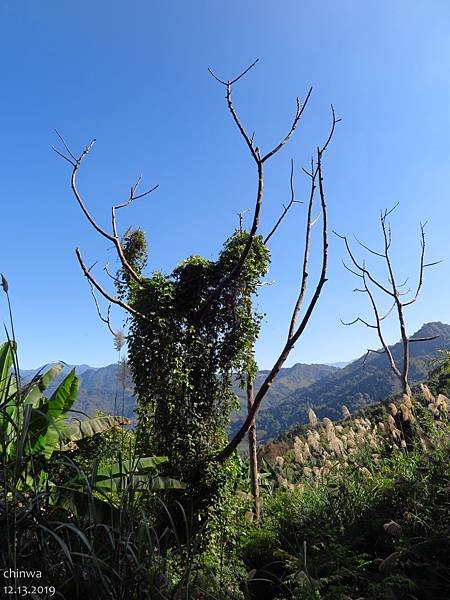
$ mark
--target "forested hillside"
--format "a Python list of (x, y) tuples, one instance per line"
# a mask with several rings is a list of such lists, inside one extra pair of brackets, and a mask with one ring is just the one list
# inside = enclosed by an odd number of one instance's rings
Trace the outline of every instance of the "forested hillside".
[[(367, 358), (363, 355), (342, 369), (335, 369), (307, 387), (298, 388), (281, 400), (270, 404), (270, 398), (266, 398), (265, 407), (258, 415), (258, 438), (263, 441), (273, 438), (297, 424), (307, 422), (307, 410), (312, 407), (320, 418), (327, 417), (338, 420), (341, 415), (341, 405), (345, 404), (352, 412), (367, 405), (385, 398), (399, 389), (399, 384), (392, 372), (387, 357), (383, 354), (370, 353)], [(438, 322), (431, 322), (422, 326), (411, 338), (418, 338), (439, 336), (434, 340), (410, 344), (410, 382), (415, 383), (424, 380), (431, 368), (433, 360), (440, 355), (440, 350), (450, 347), (450, 325)], [(391, 347), (394, 358), (399, 361), (402, 350), (401, 344), (397, 343)]]

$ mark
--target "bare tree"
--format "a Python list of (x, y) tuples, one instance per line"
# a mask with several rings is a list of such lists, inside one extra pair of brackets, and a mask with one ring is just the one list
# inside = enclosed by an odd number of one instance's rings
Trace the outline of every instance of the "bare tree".
[[(414, 291), (410, 289), (404, 290), (408, 280), (399, 284), (394, 272), (391, 254), (392, 234), (391, 226), (387, 219), (397, 206), (381, 211), (380, 220), (382, 235), (382, 251), (376, 251), (366, 245), (355, 237), (358, 244), (369, 253), (381, 259), (385, 266), (387, 273), (387, 283), (381, 281), (373, 275), (373, 271), (367, 269), (365, 261), (361, 262), (356, 257), (346, 236), (335, 233), (339, 238), (343, 240), (352, 266), (343, 263), (345, 268), (361, 280), (362, 287), (356, 288), (355, 292), (367, 294), (374, 317), (374, 322), (370, 323), (359, 316), (350, 322), (340, 321), (345, 325), (349, 326), (360, 322), (367, 327), (376, 330), (382, 349), (378, 350), (368, 349), (366, 354), (365, 361), (370, 353), (386, 354), (392, 371), (400, 381), (403, 393), (410, 396), (411, 392), (409, 383), (410, 343), (421, 342), (436, 339), (436, 336), (421, 338), (410, 338), (407, 332), (404, 312), (405, 308), (416, 302), (422, 289), (425, 268), (438, 264), (439, 261), (431, 263), (425, 263), (425, 249), (426, 245), (425, 230), (426, 223), (420, 223), (420, 243), (421, 249), (418, 270), (418, 278), (417, 285)], [(383, 322), (395, 310), (399, 326), (403, 352), (401, 364), (397, 363), (385, 339), (382, 328)], [(376, 290), (389, 298), (392, 303), (391, 308), (383, 315), (380, 310), (375, 295)], [(410, 294), (410, 298), (405, 298)]]
[[(287, 338), (276, 361), (251, 402), (249, 402), (247, 417), (238, 431), (223, 450), (214, 459), (220, 462), (226, 460), (237, 447), (252, 425), (262, 402), (293, 348), (305, 329), (315, 307), (327, 278), (328, 254), (328, 232), (327, 209), (323, 177), (323, 156), (333, 137), (336, 125), (341, 120), (336, 118), (334, 108), (331, 106), (332, 120), (329, 134), (323, 145), (317, 148), (309, 170), (302, 169), (310, 181), (310, 190), (308, 199), (302, 274), (300, 278), (299, 291), (289, 323)], [(224, 81), (210, 71), (216, 80), (226, 87), (226, 98), (228, 107), (233, 119), (253, 158), (257, 168), (258, 183), (253, 223), (250, 232), (250, 240), (254, 238), (258, 232), (259, 220), (263, 197), (264, 183), (264, 163), (283, 147), (292, 136), (303, 111), (312, 92), (310, 89), (302, 106), (297, 98), (296, 114), (288, 134), (269, 152), (262, 154), (259, 148), (254, 143), (254, 135), (250, 136), (246, 131), (237, 114), (231, 99), (232, 86), (257, 63), (253, 63), (249, 68), (232, 81)], [(298, 320), (306, 295), (309, 273), (309, 258), (312, 228), (320, 216), (322, 220), (322, 265), (317, 284), (300, 322)], [(295, 201), (293, 182), (293, 166), (291, 162), (291, 200), (284, 209), (280, 217), (265, 238), (265, 244), (269, 241)], [(319, 216), (313, 219), (313, 213), (317, 191), (319, 192)], [(247, 249), (245, 249), (235, 269), (239, 271), (244, 263)]]
[[(328, 229), (327, 210), (323, 174), (323, 157), (332, 139), (338, 120), (331, 106), (332, 117), (330, 131), (323, 145), (317, 148), (309, 170), (303, 169), (309, 180), (310, 184), (305, 231), (302, 268), (297, 296), (289, 322), (286, 340), (273, 366), (255, 395), (253, 391), (253, 382), (248, 381), (248, 413), (238, 432), (212, 460), (219, 462), (227, 460), (247, 433), (253, 427), (252, 437), (253, 441), (252, 452), (256, 460), (256, 441), (255, 418), (262, 401), (306, 327), (317, 303), (327, 278), (328, 252)], [(270, 150), (263, 153), (243, 126), (232, 101), (232, 89), (256, 64), (257, 60), (232, 80), (223, 80), (209, 70), (215, 80), (225, 87), (227, 107), (236, 126), (255, 164), (257, 180), (253, 217), (246, 244), (234, 267), (224, 276), (199, 308), (197, 316), (199, 324), (224, 290), (239, 278), (256, 237), (259, 233), (261, 212), (264, 192), (264, 165), (288, 143), (295, 131), (312, 92), (310, 88), (303, 103), (297, 98), (295, 114), (287, 134)], [(111, 208), (111, 233), (101, 227), (91, 215), (77, 188), (77, 175), (83, 161), (91, 150), (95, 140), (89, 144), (79, 156), (74, 155), (60, 134), (57, 132), (65, 150), (54, 150), (72, 166), (71, 187), (76, 200), (89, 223), (103, 237), (113, 243), (124, 272), (138, 287), (142, 282), (141, 277), (127, 261), (116, 224), (116, 211), (153, 192), (158, 186), (140, 194), (136, 193), (141, 178), (131, 188), (130, 195), (126, 201)], [(321, 239), (321, 267), (316, 285), (300, 319), (309, 281), (309, 262), (312, 228), (319, 218), (322, 222)], [(135, 318), (146, 319), (145, 315), (117, 296), (109, 293), (93, 275), (92, 268), (87, 266), (78, 247), (75, 253), (82, 270), (93, 289), (100, 293), (109, 303), (118, 305)], [(291, 207), (296, 202), (293, 184), (293, 165), (291, 162), (291, 199), (265, 238), (265, 243), (269, 242)], [(313, 214), (317, 198), (319, 215), (315, 218)], [(101, 319), (109, 324), (109, 317)], [(240, 222), (242, 228), (242, 216)]]

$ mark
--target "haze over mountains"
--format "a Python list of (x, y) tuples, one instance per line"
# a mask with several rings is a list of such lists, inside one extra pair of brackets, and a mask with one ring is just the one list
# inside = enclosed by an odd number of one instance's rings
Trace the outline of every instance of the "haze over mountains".
[[(398, 389), (398, 383), (390, 368), (387, 357), (383, 354), (369, 354), (365, 361), (363, 356), (349, 363), (333, 363), (338, 366), (322, 364), (298, 364), (282, 370), (262, 403), (257, 420), (259, 440), (263, 442), (275, 437), (297, 424), (306, 422), (308, 408), (313, 407), (318, 417), (340, 418), (342, 403), (353, 411), (384, 398)], [(73, 409), (92, 415), (98, 410), (108, 413), (121, 414), (130, 418), (134, 417), (135, 400), (130, 376), (119, 376), (120, 369), (117, 363), (101, 368), (92, 368), (86, 365), (77, 366), (76, 371), (80, 381), (79, 397)], [(440, 336), (432, 341), (411, 343), (410, 383), (415, 383), (424, 379), (431, 368), (430, 360), (438, 357), (440, 349), (450, 349), (450, 325), (438, 322), (424, 324), (411, 338)], [(246, 411), (245, 391), (236, 384), (235, 389), (241, 400), (241, 410), (232, 415), (231, 433), (237, 429)], [(401, 343), (391, 346), (394, 358), (400, 362), (402, 349)], [(256, 391), (269, 371), (260, 371), (255, 381)], [(35, 372), (27, 370), (24, 375), (29, 377)], [(65, 372), (69, 371), (71, 367), (67, 365)]]

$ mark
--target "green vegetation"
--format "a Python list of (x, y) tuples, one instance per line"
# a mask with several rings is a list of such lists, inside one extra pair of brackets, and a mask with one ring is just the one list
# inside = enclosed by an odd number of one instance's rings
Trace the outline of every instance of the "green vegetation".
[[(254, 240), (239, 278), (212, 301), (212, 308), (205, 308), (213, 291), (231, 274), (249, 240), (249, 233), (237, 231), (226, 243), (216, 262), (195, 256), (185, 260), (168, 276), (159, 273), (137, 282), (124, 267), (119, 272), (118, 291), (135, 312), (128, 337), (129, 361), (138, 397), (139, 442), (141, 451), (169, 457), (164, 474), (183, 480), (187, 485), (181, 501), (199, 527), (213, 508), (216, 512), (221, 505), (224, 489), (231, 474), (229, 465), (211, 464), (211, 457), (223, 447), (231, 410), (237, 402), (230, 383), (236, 373), (244, 380), (248, 374), (256, 376), (253, 348), (259, 332), (260, 316), (252, 312), (251, 299), (262, 276), (268, 271), (269, 253), (260, 235)], [(139, 276), (146, 262), (145, 240), (140, 230), (127, 234), (122, 242), (127, 262)]]
[[(364, 356), (341, 369), (320, 364), (314, 365), (298, 364), (281, 370), (269, 391), (258, 413), (258, 440), (265, 443), (299, 424), (307, 422), (307, 411), (311, 405), (319, 417), (340, 418), (342, 403), (346, 404), (352, 412), (384, 399), (398, 390), (398, 384), (391, 374), (386, 357), (372, 354), (363, 366)], [(104, 413), (111, 409), (111, 400), (117, 393), (118, 364), (114, 364), (98, 369), (88, 369), (79, 373), (80, 384), (75, 409), (91, 415), (100, 410)], [(425, 380), (429, 371), (435, 367), (432, 361), (440, 360), (441, 350), (450, 347), (450, 325), (435, 322), (424, 325), (414, 336), (439, 335), (434, 341), (418, 342), (411, 346), (411, 384)], [(231, 414), (231, 433), (235, 432), (245, 416), (247, 409), (246, 394), (237, 380), (233, 384), (233, 392), (239, 397), (241, 408)], [(131, 377), (127, 377), (124, 398), (120, 391), (120, 414), (133, 419), (136, 400), (133, 394)], [(269, 372), (259, 371), (255, 379), (255, 391), (259, 388)], [(391, 347), (395, 357), (399, 357), (400, 345), (396, 344)], [(443, 394), (450, 395), (449, 389)]]
[(9, 341), (1, 346), (2, 397), (0, 533), (0, 569), (42, 569), (46, 585), (58, 590), (63, 598), (95, 597), (100, 598), (226, 600), (374, 599), (443, 600), (449, 596), (450, 448), (449, 401), (443, 394), (448, 385), (448, 356), (433, 368), (428, 386), (415, 386), (412, 399), (404, 396), (352, 416), (344, 406), (340, 421), (320, 420), (310, 411), (309, 424), (262, 448), (260, 481), (263, 511), (260, 524), (253, 523), (247, 463), (235, 457), (228, 466), (222, 496), (222, 510), (209, 513), (207, 542), (180, 501), (165, 502), (160, 492), (172, 487), (182, 500), (183, 484), (160, 475), (168, 460), (162, 457), (139, 458), (135, 432), (116, 426), (122, 421), (101, 415), (94, 420), (67, 422), (67, 415), (76, 393), (77, 381), (72, 372), (48, 399), (42, 393), (61, 367), (57, 364), (22, 388), (14, 374), (15, 344)]
[[(152, 597), (153, 577), (159, 581), (163, 569), (158, 549), (159, 539), (139, 505), (150, 493), (155, 498), (161, 489), (183, 489), (183, 483), (159, 475), (158, 468), (168, 460), (164, 457), (136, 457), (133, 434), (123, 429), (116, 430), (128, 422), (121, 417), (100, 415), (95, 418), (67, 420), (76, 397), (78, 382), (73, 369), (48, 398), (43, 394), (47, 387), (63, 368), (63, 364), (57, 364), (37, 375), (26, 385), (21, 384), (15, 340), (9, 340), (0, 347), (0, 571), (39, 571), (43, 578), (24, 577), (1, 582), (12, 586), (0, 589), (2, 595), (23, 593), (21, 586), (41, 586), (46, 598), (58, 593), (62, 598), (97, 597), (101, 598)], [(95, 453), (89, 458), (89, 446)]]
[(311, 411), (309, 426), (288, 443), (269, 444), (265, 452), (271, 474), (277, 483), (274, 492), (266, 500), (264, 518), (261, 529), (250, 531), (244, 550), (247, 566), (271, 581), (271, 593), (256, 597), (279, 598), (431, 598), (447, 598), (450, 588), (447, 566), (450, 555), (449, 519), (450, 515), (450, 492), (448, 399), (441, 396), (433, 397), (426, 386), (416, 389), (415, 400), (404, 398), (387, 407), (377, 406), (363, 416), (348, 417), (336, 424), (326, 419), (321, 424)]

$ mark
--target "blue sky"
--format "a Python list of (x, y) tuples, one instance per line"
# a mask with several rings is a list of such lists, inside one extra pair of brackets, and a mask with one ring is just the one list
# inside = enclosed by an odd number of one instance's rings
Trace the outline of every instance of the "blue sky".
[[(315, 91), (294, 140), (267, 165), (262, 231), (267, 231), (289, 195), (289, 164), (292, 156), (300, 169), (328, 131), (330, 102), (342, 119), (324, 166), (331, 229), (357, 235), (375, 246), (379, 238), (378, 217), (380, 209), (401, 202), (392, 219), (396, 271), (414, 280), (419, 249), (418, 228), (420, 220), (427, 220), (429, 260), (444, 259), (442, 264), (427, 272), (422, 297), (407, 313), (411, 333), (429, 320), (449, 321), (450, 267), (448, 256), (450, 129), (450, 4), (443, 0), (387, 1), (253, 0), (210, 1), (90, 0), (48, 2), (0, 0), (0, 53), (2, 84), (0, 99), (0, 270), (9, 280), (23, 367), (31, 367), (56, 359), (99, 366), (117, 359), (109, 333), (99, 321), (73, 251), (79, 245), (87, 262), (114, 263), (114, 251), (87, 224), (70, 194), (68, 166), (51, 151), (56, 126), (78, 153), (94, 136), (98, 141), (80, 173), (80, 189), (97, 220), (108, 227), (110, 205), (124, 199), (136, 176), (142, 173), (144, 185), (160, 184), (158, 191), (120, 214), (121, 229), (138, 224), (149, 234), (150, 270), (170, 271), (181, 259), (196, 253), (213, 259), (237, 223), (236, 213), (252, 206), (256, 183), (254, 166), (227, 112), (223, 89), (207, 75), (208, 65), (228, 79), (259, 56), (261, 62), (236, 87), (233, 98), (243, 120), (262, 148), (267, 150), (286, 132), (293, 114), (296, 95), (303, 97), (311, 84)], [(338, 320), (369, 314), (363, 297), (351, 293), (357, 282), (340, 265), (345, 251), (338, 239), (331, 238), (329, 279), (312, 320), (288, 363), (350, 360), (375, 344), (372, 332), (362, 327), (346, 328)], [(295, 298), (302, 247), (305, 208), (297, 205), (271, 245), (273, 261), (270, 277), (274, 284), (263, 288), (258, 302), (267, 315), (257, 353), (260, 366), (268, 368), (284, 340), (290, 308)], [(307, 183), (299, 172), (296, 181), (298, 198), (305, 196)], [(386, 327), (389, 342), (398, 339), (394, 321)], [(114, 312), (114, 325), (120, 328), (123, 315)], [(2, 320), (7, 320), (4, 297), (0, 305)], [(313, 254), (311, 270), (318, 266)]]

